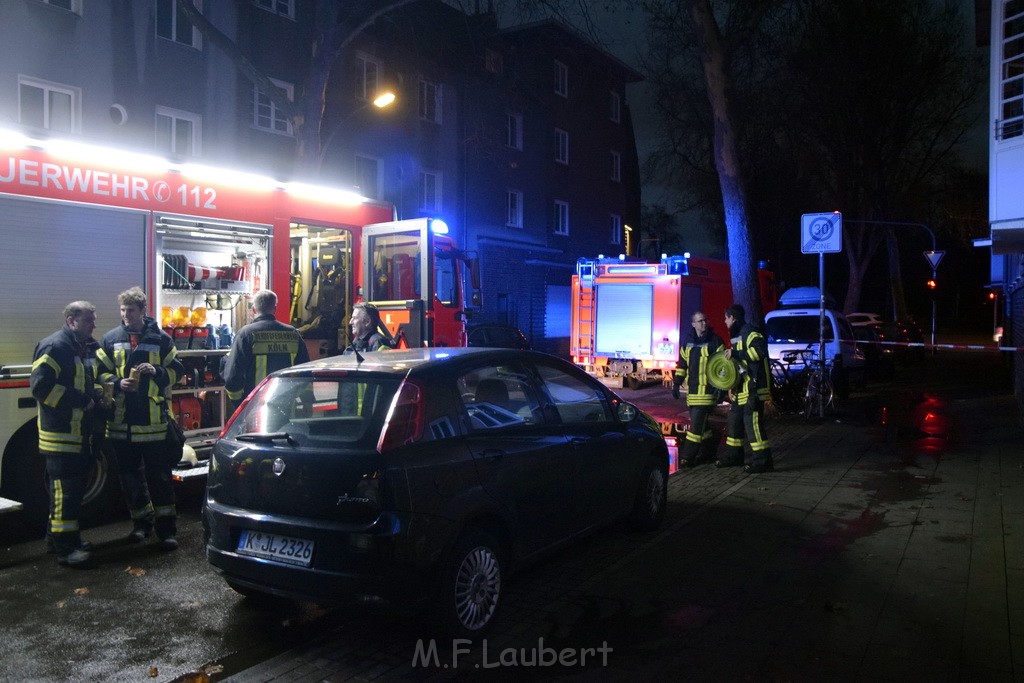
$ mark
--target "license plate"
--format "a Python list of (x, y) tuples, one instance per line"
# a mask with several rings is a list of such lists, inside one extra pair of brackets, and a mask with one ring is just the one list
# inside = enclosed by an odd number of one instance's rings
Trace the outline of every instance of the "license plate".
[(249, 530), (242, 530), (236, 550), (238, 553), (282, 563), (303, 566), (310, 566), (315, 544), (312, 541), (263, 532), (257, 532)]

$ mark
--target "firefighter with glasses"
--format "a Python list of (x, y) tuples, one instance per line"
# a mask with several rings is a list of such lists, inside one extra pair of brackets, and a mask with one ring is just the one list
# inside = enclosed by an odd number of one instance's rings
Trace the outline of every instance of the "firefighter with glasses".
[(672, 394), (677, 400), (680, 396), (680, 387), (685, 381), (687, 389), (686, 401), (690, 416), (690, 423), (679, 459), (680, 467), (689, 467), (713, 460), (716, 443), (709, 421), (710, 414), (719, 401), (719, 391), (710, 385), (708, 378), (708, 361), (711, 356), (725, 348), (723, 339), (714, 332), (704, 312), (696, 310), (691, 318), (691, 329), (681, 346), (680, 357), (674, 374)]

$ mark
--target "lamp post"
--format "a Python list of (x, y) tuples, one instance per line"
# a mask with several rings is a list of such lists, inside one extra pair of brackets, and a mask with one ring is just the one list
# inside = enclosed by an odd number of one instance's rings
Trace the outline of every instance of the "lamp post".
[(318, 168), (322, 168), (323, 163), (327, 152), (336, 135), (353, 116), (371, 106), (381, 109), (388, 107), (396, 100), (395, 94), (389, 91), (385, 91), (373, 99), (358, 107), (352, 111), (334, 127), (326, 139), (322, 142), (318, 158)]

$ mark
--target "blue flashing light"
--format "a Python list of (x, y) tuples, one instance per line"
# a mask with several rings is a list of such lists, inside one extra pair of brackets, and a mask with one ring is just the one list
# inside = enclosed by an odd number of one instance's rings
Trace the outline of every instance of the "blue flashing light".
[(449, 229), (447, 225), (443, 220), (439, 219), (431, 219), (430, 224), (430, 229), (434, 234), (445, 235), (449, 233)]

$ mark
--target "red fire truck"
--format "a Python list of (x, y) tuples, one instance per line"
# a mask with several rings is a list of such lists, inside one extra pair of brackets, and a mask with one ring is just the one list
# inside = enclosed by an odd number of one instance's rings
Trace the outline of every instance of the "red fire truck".
[[(662, 258), (658, 263), (625, 258), (580, 259), (572, 279), (572, 295), (570, 350), (574, 363), (609, 386), (636, 388), (649, 381), (664, 380), (671, 376), (678, 360), (680, 339), (693, 312), (702, 309), (721, 331), (725, 309), (733, 303), (730, 268), (728, 262), (686, 255)], [(758, 274), (763, 312), (773, 309), (777, 300), (774, 274), (760, 267)]]
[[(37, 456), (36, 404), (28, 389), (34, 345), (61, 325), (64, 304), (84, 298), (97, 306), (97, 336), (119, 324), (117, 293), (139, 284), (150, 294), (150, 311), (173, 337), (189, 373), (171, 392), (175, 411), (188, 439), (178, 477), (206, 475), (205, 456), (226, 419), (225, 396), (218, 371), (233, 332), (247, 322), (249, 297), (261, 287), (273, 289), (279, 297), (278, 317), (304, 327), (313, 358), (336, 351), (347, 337), (347, 323), (353, 301), (367, 297), (360, 283), (392, 273), (395, 282), (413, 272), (418, 282), (386, 292), (396, 319), (403, 308), (404, 328), (394, 327), (411, 344), (465, 344), (463, 271), (471, 260), (447, 237), (432, 232), (439, 226), (426, 219), (396, 223), (393, 206), (336, 189), (276, 181), (265, 177), (63, 140), (31, 138), (17, 132), (0, 130), (0, 229), (5, 247), (0, 252), (0, 290), (4, 301), (0, 329), (0, 511), (23, 509), (30, 526), (41, 527), (48, 506), (42, 459)], [(117, 488), (111, 457), (101, 448), (87, 488), (84, 518), (100, 512)], [(373, 255), (375, 262), (364, 263), (363, 254)]]

